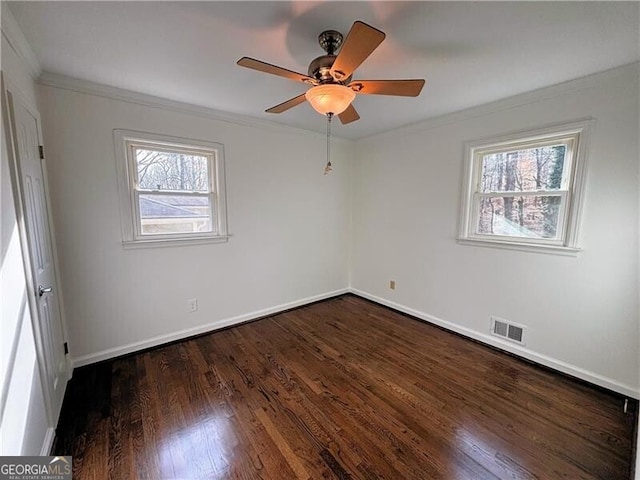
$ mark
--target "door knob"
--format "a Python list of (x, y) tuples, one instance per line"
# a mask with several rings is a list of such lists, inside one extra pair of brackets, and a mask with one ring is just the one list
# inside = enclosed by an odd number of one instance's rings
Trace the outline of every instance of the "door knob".
[(45, 293), (51, 293), (53, 290), (52, 286), (42, 287), (44, 286), (40, 285), (38, 287), (38, 293), (41, 298)]

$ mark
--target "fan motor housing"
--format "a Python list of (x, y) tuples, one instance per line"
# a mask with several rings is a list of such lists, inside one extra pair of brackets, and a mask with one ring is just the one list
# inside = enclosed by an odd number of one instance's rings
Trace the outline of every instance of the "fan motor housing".
[(326, 30), (319, 35), (318, 40), (321, 47), (325, 50), (326, 54), (318, 57), (311, 62), (308, 69), (308, 75), (316, 80), (321, 84), (332, 83), (346, 84), (350, 81), (351, 77), (338, 80), (331, 75), (330, 70), (336, 58), (336, 52), (342, 44), (343, 40), (343, 35), (339, 32), (335, 30)]
[(336, 58), (336, 55), (325, 55), (315, 58), (310, 64), (308, 70), (308, 75), (322, 84), (325, 83), (333, 83), (346, 84), (350, 81), (352, 76), (340, 80), (334, 79), (330, 72), (332, 66)]

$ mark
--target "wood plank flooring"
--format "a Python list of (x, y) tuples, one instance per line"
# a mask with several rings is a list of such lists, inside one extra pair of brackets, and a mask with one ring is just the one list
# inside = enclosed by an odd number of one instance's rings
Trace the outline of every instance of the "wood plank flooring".
[(631, 413), (624, 414), (622, 397), (561, 376), (354, 296), (347, 295), (144, 353), (77, 369), (68, 388), (53, 453), (73, 455), (73, 479), (415, 479), (630, 479), (637, 402), (631, 402)]

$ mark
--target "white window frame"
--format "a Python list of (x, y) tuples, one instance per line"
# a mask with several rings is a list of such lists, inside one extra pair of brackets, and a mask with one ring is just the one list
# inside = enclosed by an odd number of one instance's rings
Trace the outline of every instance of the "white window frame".
[[(513, 133), (472, 142), (465, 144), (463, 181), (458, 243), (462, 244), (568, 255), (576, 255), (581, 249), (579, 245), (579, 227), (585, 187), (587, 147), (594, 120), (588, 119), (569, 123), (549, 126), (539, 129)], [(541, 190), (537, 192), (516, 192), (482, 193), (480, 185), (483, 155), (518, 149), (532, 148), (558, 142), (567, 145), (563, 169), (563, 183), (559, 190)], [(491, 235), (477, 233), (480, 199), (484, 197), (501, 196), (536, 196), (534, 195), (559, 196), (561, 200), (558, 223), (558, 236), (554, 239)]]
[[(222, 144), (218, 143), (129, 130), (117, 129), (113, 131), (119, 192), (122, 235), (122, 243), (125, 248), (186, 245), (194, 244), (226, 242), (229, 237), (227, 228), (226, 193), (224, 162), (224, 149)], [(207, 196), (210, 200), (213, 232), (199, 232), (160, 234), (142, 234), (141, 229), (141, 221), (138, 198), (141, 194), (150, 193), (163, 196), (163, 191), (147, 191), (137, 188), (137, 162), (133, 151), (138, 147), (161, 151), (178, 151), (203, 156), (208, 159), (209, 179), (210, 184), (208, 192), (176, 192), (183, 196)]]

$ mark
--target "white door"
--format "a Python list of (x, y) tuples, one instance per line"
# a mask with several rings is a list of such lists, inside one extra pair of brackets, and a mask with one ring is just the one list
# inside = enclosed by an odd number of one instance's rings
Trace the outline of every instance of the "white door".
[(52, 421), (56, 422), (59, 414), (68, 377), (65, 343), (61, 320), (61, 314), (53, 253), (53, 245), (47, 198), (46, 178), (41, 154), (39, 124), (38, 119), (16, 98), (9, 93), (13, 106), (12, 124), (16, 149), (19, 180), (26, 227), (33, 287), (30, 293), (34, 296), (32, 304), (36, 306), (37, 312), (34, 328), (39, 356), (42, 363), (41, 369), (46, 383), (45, 387), (51, 410)]

